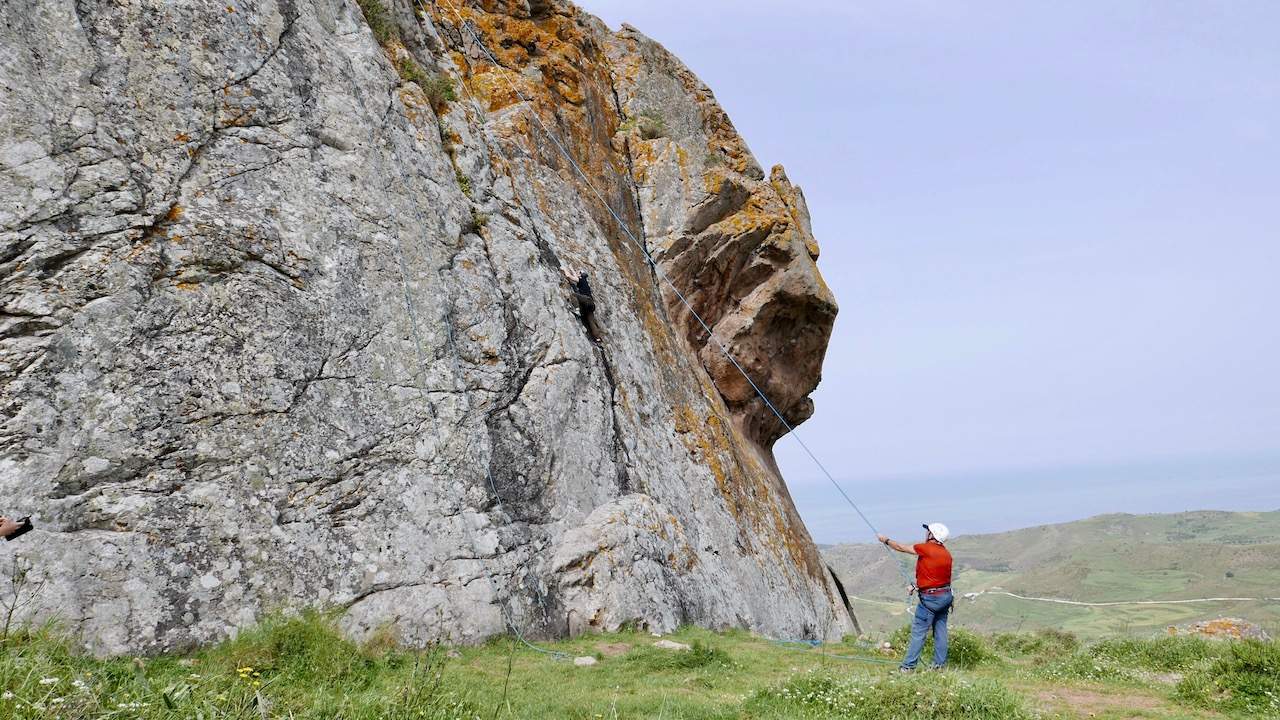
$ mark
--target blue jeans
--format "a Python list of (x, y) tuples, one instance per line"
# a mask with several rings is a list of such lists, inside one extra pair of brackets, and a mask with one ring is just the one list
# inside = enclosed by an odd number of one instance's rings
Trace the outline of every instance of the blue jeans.
[(948, 645), (947, 620), (953, 601), (953, 596), (950, 590), (942, 593), (931, 595), (921, 595), (911, 626), (911, 637), (902, 667), (906, 669), (913, 669), (918, 662), (923, 649), (928, 631), (932, 627), (935, 643), (933, 664), (940, 667), (946, 664)]

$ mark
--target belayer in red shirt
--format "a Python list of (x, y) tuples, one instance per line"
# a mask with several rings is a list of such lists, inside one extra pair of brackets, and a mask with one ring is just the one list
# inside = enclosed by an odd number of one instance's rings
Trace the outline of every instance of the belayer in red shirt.
[(933, 668), (942, 668), (947, 660), (947, 620), (953, 601), (951, 589), (952, 557), (944, 544), (949, 536), (949, 529), (941, 523), (923, 524), (927, 535), (923, 543), (907, 546), (878, 534), (879, 541), (896, 551), (917, 556), (916, 571), (916, 591), (920, 597), (911, 628), (911, 636), (906, 655), (900, 669), (905, 672), (913, 670), (920, 658), (928, 631), (932, 628), (935, 641)]

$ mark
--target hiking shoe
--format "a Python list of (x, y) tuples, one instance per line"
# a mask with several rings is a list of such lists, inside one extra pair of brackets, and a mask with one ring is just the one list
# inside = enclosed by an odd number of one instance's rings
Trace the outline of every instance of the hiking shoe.
[(908, 674), (913, 672), (915, 668), (911, 668), (903, 666), (899, 666), (897, 669), (898, 672), (904, 674)]

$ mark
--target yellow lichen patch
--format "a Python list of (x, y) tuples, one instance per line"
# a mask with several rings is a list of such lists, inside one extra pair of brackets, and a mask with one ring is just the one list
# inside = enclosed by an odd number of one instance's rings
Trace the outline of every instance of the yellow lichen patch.
[(683, 176), (688, 166), (688, 153), (682, 146), (673, 143), (675, 148), (677, 165), (678, 164), (682, 171)]
[(816, 260), (820, 254), (820, 248), (815, 238), (811, 235), (806, 234), (804, 240), (806, 251), (809, 254), (810, 258)]
[(647, 299), (640, 306), (640, 318), (651, 341), (651, 345), (662, 366), (670, 368), (680, 367), (671, 326), (659, 317), (653, 303)]
[(786, 218), (777, 214), (757, 212), (749, 209), (744, 209), (711, 226), (718, 232), (730, 237), (738, 237), (749, 235), (764, 237), (768, 235), (778, 224), (786, 222)]
[(702, 174), (703, 190), (709, 195), (719, 195), (724, 191), (725, 186), (729, 179), (723, 172), (714, 169)]
[[(556, 14), (535, 21), (467, 6), (461, 9), (464, 20), (472, 23), (503, 67), (499, 68), (485, 62), (467, 63), (465, 58), (457, 57), (458, 67), (469, 70), (468, 85), (492, 112), (520, 100), (520, 94), (530, 100), (546, 125), (559, 135), (557, 140), (566, 147), (594, 184), (608, 194), (626, 165), (610, 146), (610, 136), (617, 123), (611, 92), (590, 92), (591, 88), (611, 88), (611, 78), (607, 60), (601, 56), (598, 41), (584, 36), (583, 27), (571, 16)], [(450, 15), (437, 18), (438, 22), (456, 27), (459, 18)], [(571, 175), (567, 175), (571, 182), (579, 182)], [(512, 92), (511, 83), (520, 90)]]
[(486, 66), (482, 68), (477, 68), (466, 80), (468, 92), (484, 104), (488, 112), (495, 112), (522, 101), (521, 94), (528, 95), (532, 92), (528, 81)]
[(455, 49), (451, 49), (447, 54), (454, 66), (460, 70), (467, 67), (469, 63), (466, 56), (461, 52)]
[(811, 549), (811, 541), (798, 518), (791, 519), (782, 509), (789, 499), (776, 489), (780, 483), (773, 469), (760, 459), (761, 448), (741, 448), (736, 439), (737, 435), (719, 414), (713, 412), (700, 419), (689, 408), (685, 407), (678, 412), (678, 426), (690, 429), (681, 437), (691, 453), (709, 469), (728, 510), (740, 527), (753, 529), (752, 535), (780, 560), (789, 560), (815, 578), (821, 578), (821, 569)]
[(631, 155), (634, 179), (637, 183), (643, 185), (648, 183), (650, 170), (657, 162), (658, 156), (652, 141), (637, 140), (630, 144)]
[(580, 104), (585, 100), (580, 69), (587, 64), (582, 49), (587, 40), (571, 19), (557, 15), (540, 22), (484, 12), (468, 7), (465, 14), (487, 41), (487, 45), (505, 67), (522, 68), (533, 65), (541, 71), (543, 85), (540, 94), (545, 95), (549, 92), (572, 104)]

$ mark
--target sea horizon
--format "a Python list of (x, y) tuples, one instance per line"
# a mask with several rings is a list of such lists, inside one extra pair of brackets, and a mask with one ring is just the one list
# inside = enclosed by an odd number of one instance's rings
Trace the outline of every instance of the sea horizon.
[[(1266, 512), (1280, 510), (1280, 453), (1251, 455), (1169, 458), (1090, 464), (859, 477), (839, 479), (841, 486), (879, 531), (892, 536), (915, 537), (922, 522), (940, 521), (949, 525), (954, 535), (988, 534), (1085, 519), (1106, 514), (1164, 514), (1192, 511)], [(824, 545), (874, 542), (873, 533), (824, 477), (789, 482), (793, 499), (815, 542)]]

